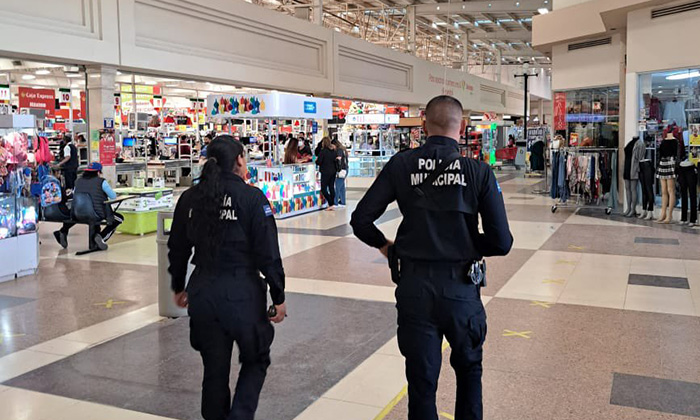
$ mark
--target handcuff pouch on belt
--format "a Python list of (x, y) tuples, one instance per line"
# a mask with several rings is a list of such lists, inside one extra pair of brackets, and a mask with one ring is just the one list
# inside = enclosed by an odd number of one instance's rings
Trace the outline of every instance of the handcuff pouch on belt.
[(470, 279), (473, 284), (481, 288), (486, 287), (486, 263), (483, 259), (482, 261), (476, 261), (471, 264), (469, 268), (468, 274)]
[(398, 284), (400, 279), (400, 264), (398, 256), (395, 249), (395, 245), (388, 246), (387, 256), (391, 274), (392, 281), (396, 284)]

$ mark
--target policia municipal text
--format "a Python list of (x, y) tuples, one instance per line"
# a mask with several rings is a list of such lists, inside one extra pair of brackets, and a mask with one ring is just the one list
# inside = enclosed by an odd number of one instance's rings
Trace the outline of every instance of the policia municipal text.
[[(176, 303), (182, 307), (187, 306), (190, 317), (190, 336), (192, 348), (200, 352), (204, 367), (202, 399), (202, 415), (205, 420), (253, 420), (270, 360), (270, 347), (275, 333), (270, 321), (277, 323), (283, 321), (286, 314), (285, 297), (285, 277), (281, 261), (276, 224), (268, 201), (262, 191), (245, 183), (247, 168), (243, 145), (229, 136), (219, 136), (207, 146), (207, 159), (198, 184), (186, 191), (178, 201), (168, 242), (170, 269)], [(230, 367), (234, 341), (238, 347), (241, 366), (233, 400), (229, 388)], [(194, 247), (193, 263), (196, 267), (185, 290), (188, 261)], [(266, 282), (275, 306), (267, 315)]]
[[(397, 154), (388, 162), (353, 213), (351, 222), (355, 235), (368, 245), (378, 248), (389, 259), (393, 281), (397, 284), (398, 336), (399, 348), (405, 358), (408, 389), (409, 420), (438, 420), (435, 400), (442, 358), (441, 345), (445, 335), (451, 346), (450, 362), (456, 373), (457, 385), (455, 420), (477, 420), (483, 417), (482, 394), (482, 348), (486, 334), (486, 315), (480, 297), (480, 287), (484, 286), (485, 266), (481, 261), (485, 256), (507, 255), (513, 242), (499, 185), (488, 164), (459, 156), (457, 142), (466, 127), (461, 104), (454, 97), (440, 96), (431, 100), (426, 107), (424, 129), (428, 138), (424, 146)], [(395, 199), (404, 218), (398, 230), (395, 245), (373, 224)], [(477, 228), (480, 215), (484, 233)]]

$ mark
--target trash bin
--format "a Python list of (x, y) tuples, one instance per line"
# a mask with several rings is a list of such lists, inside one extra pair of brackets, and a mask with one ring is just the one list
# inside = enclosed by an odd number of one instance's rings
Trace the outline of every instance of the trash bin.
[[(173, 294), (171, 288), (171, 277), (168, 271), (168, 250), (167, 243), (169, 235), (170, 225), (174, 213), (171, 211), (162, 211), (158, 213), (157, 224), (157, 235), (156, 239), (158, 252), (158, 296), (159, 316), (173, 318), (187, 316), (187, 309), (178, 307), (173, 300)], [(188, 266), (187, 278), (188, 280), (195, 267), (190, 263)]]

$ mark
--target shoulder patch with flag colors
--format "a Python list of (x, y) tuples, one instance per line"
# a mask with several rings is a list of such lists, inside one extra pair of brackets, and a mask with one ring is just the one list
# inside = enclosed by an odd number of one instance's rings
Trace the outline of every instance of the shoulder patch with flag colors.
[(262, 206), (266, 216), (272, 216), (273, 214), (273, 212), (270, 206), (270, 205), (265, 204), (267, 205)]
[(498, 181), (497, 179), (496, 182), (497, 188), (499, 193), (502, 193), (502, 190)]

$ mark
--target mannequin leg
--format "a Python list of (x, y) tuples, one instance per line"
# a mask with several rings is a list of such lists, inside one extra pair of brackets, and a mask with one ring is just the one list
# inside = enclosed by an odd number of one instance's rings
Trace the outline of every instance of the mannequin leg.
[(630, 180), (631, 196), (631, 210), (629, 216), (633, 217), (637, 216), (637, 212), (638, 194), (639, 183), (638, 180)]
[(696, 171), (691, 172), (690, 181), (689, 191), (690, 201), (690, 213), (689, 222), (691, 226), (697, 225), (698, 210), (697, 189), (698, 179), (698, 175)]
[(661, 191), (662, 204), (661, 205), (661, 213), (659, 219), (657, 219), (657, 223), (664, 223), (667, 217), (666, 212), (668, 204), (669, 199), (668, 190), (668, 186), (667, 181), (669, 180), (664, 179), (660, 179)]
[(681, 168), (678, 180), (680, 188), (681, 198), (681, 224), (688, 222), (688, 210), (689, 190), (688, 179), (686, 171), (686, 168)]
[(633, 215), (632, 205), (632, 201), (631, 180), (624, 179), (625, 193), (625, 211), (624, 216), (629, 217), (632, 213)]
[(668, 212), (667, 216), (666, 223), (671, 223), (673, 220), (673, 210), (675, 207), (676, 202), (675, 179), (671, 179), (667, 180), (667, 184), (668, 182), (667, 188), (669, 197), (668, 206)]

